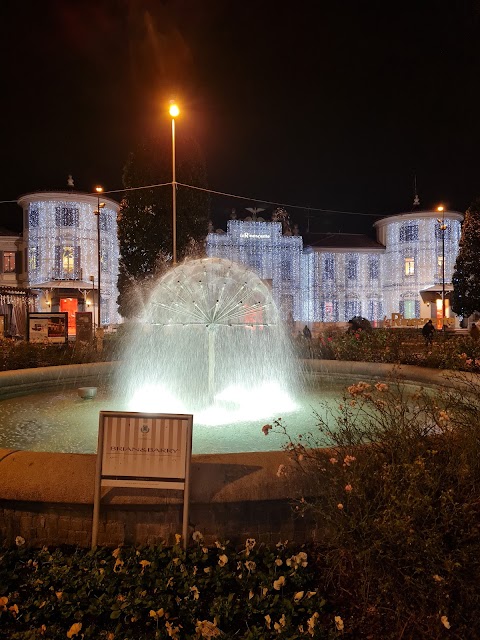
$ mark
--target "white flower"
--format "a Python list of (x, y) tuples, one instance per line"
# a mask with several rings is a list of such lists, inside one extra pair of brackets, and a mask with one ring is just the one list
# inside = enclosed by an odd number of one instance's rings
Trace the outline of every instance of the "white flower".
[(286, 476), (287, 474), (286, 466), (284, 464), (280, 464), (278, 468), (276, 473), (277, 477), (279, 477)]
[(20, 547), (24, 545), (25, 544), (25, 540), (23, 537), (19, 536), (18, 535), (15, 539), (15, 543), (17, 547)]
[(194, 531), (192, 535), (192, 539), (196, 542), (202, 542), (203, 540), (203, 536), (201, 532), (199, 531)]

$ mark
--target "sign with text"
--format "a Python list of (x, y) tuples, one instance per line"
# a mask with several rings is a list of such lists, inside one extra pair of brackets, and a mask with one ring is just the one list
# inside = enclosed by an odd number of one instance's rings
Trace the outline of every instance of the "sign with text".
[(67, 343), (68, 338), (68, 314), (65, 312), (33, 312), (28, 314), (27, 324), (28, 340), (32, 342)]
[(96, 547), (97, 541), (102, 487), (127, 487), (174, 490), (184, 490), (183, 524), (184, 547), (186, 546), (188, 515), (191, 455), (192, 443), (193, 416), (185, 414), (161, 414), (129, 412), (100, 411), (99, 424), (92, 535), (92, 548)]
[(185, 478), (187, 454), (191, 450), (192, 416), (181, 415), (100, 412), (101, 423), (100, 428), (103, 432), (102, 457), (102, 478), (117, 477), (130, 478), (140, 482), (142, 478), (156, 479), (167, 482), (171, 480), (181, 480)]

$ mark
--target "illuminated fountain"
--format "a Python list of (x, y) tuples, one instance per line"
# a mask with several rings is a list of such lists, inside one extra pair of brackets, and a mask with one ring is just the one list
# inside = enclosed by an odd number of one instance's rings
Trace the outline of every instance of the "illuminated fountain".
[(263, 420), (296, 410), (292, 391), (301, 378), (279, 315), (268, 288), (255, 273), (238, 264), (218, 258), (206, 258), (187, 262), (168, 271), (154, 288), (140, 323), (132, 323), (127, 332), (120, 371), (117, 382), (117, 396), (128, 399), (128, 410), (145, 412), (194, 413), (196, 423), (208, 425), (233, 423), (248, 420)]

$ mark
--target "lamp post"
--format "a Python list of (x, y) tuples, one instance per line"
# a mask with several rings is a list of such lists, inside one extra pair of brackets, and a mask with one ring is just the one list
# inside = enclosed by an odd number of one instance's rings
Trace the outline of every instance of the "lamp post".
[(442, 218), (437, 218), (437, 222), (439, 223), (442, 236), (442, 330), (445, 331), (445, 233), (446, 227), (444, 215), (444, 207), (440, 205), (436, 210), (442, 214)]
[(97, 193), (97, 210), (94, 211), (94, 213), (97, 217), (97, 261), (98, 271), (97, 276), (98, 300), (97, 311), (98, 315), (97, 320), (97, 328), (100, 329), (101, 327), (101, 254), (100, 231), (100, 213), (102, 208), (105, 207), (105, 203), (100, 202), (100, 196), (103, 191), (103, 187), (99, 186), (94, 188)]
[(172, 255), (173, 265), (177, 264), (176, 263), (177, 252), (176, 243), (176, 174), (175, 149), (175, 119), (180, 113), (178, 105), (172, 100), (170, 103), (169, 113), (172, 119)]

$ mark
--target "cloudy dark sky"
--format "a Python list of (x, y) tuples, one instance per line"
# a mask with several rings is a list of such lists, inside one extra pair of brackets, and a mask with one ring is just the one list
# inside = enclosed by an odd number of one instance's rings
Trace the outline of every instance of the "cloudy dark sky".
[[(478, 44), (480, 10), (476, 2), (431, 0), (318, 2), (263, 0), (129, 0), (2, 0), (0, 7), (0, 47), (2, 76), (0, 200), (11, 200), (28, 191), (64, 188), (68, 173), (73, 175), (77, 189), (91, 191), (97, 182), (112, 190), (122, 188), (122, 169), (129, 151), (141, 137), (171, 127), (165, 110), (172, 94), (183, 105), (176, 135), (197, 138), (206, 160), (211, 189), (247, 197), (246, 201), (214, 197), (213, 203), (218, 220), (229, 207), (263, 206), (250, 197), (286, 204), (293, 218), (303, 224), (310, 205), (313, 223), (320, 229), (356, 231), (370, 228), (375, 216), (313, 211), (319, 209), (382, 215), (411, 210), (415, 174), (422, 203), (426, 208), (442, 202), (452, 209), (463, 211), (480, 192), (479, 167), (480, 131), (480, 48)], [(0, 223), (14, 228), (20, 223), (16, 208), (4, 203), (0, 207)]]

